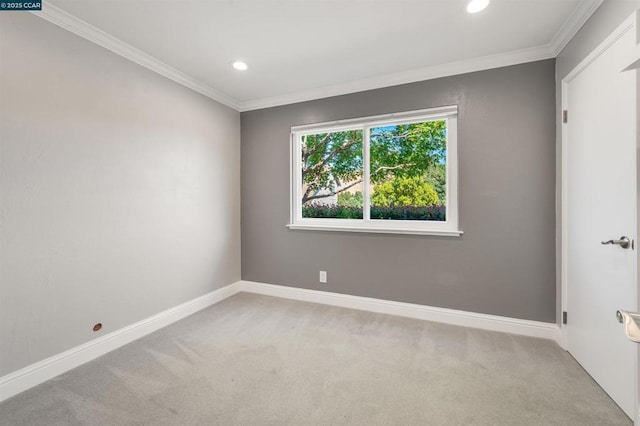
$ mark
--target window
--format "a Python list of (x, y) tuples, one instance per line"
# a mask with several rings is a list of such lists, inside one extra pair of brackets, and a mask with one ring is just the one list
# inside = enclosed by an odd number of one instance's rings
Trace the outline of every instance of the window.
[(460, 235), (458, 228), (457, 191), (457, 106), (451, 106), (426, 110), (295, 127), (291, 130), (291, 221), (288, 226), (293, 229), (317, 229), (322, 230), (449, 235)]

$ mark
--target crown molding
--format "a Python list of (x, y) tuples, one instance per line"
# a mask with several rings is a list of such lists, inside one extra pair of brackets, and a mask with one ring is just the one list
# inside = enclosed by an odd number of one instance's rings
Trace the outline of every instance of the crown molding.
[(48, 21), (109, 50), (142, 66), (212, 99), (236, 110), (240, 109), (240, 103), (235, 99), (209, 86), (147, 54), (140, 50), (109, 34), (49, 3), (44, 3), (42, 11), (31, 12), (36, 16)]
[(537, 61), (556, 57), (603, 2), (605, 0), (582, 0), (548, 45), (539, 46), (438, 65), (333, 85), (277, 96), (242, 102), (176, 69), (111, 35), (49, 3), (44, 3), (42, 11), (31, 13), (105, 48), (167, 78), (238, 111), (243, 112), (308, 101), (438, 78)]
[(473, 72), (553, 58), (557, 56), (605, 0), (582, 0), (548, 44), (539, 46), (439, 65), (403, 72), (308, 90), (285, 95), (244, 102), (240, 102), (240, 111), (243, 112), (301, 102), (375, 89)]
[(541, 46), (480, 57), (468, 60), (454, 62), (403, 72), (396, 73), (329, 86), (246, 102), (240, 103), (240, 111), (243, 112), (330, 97), (405, 84), (490, 69), (547, 59), (555, 57), (547, 46)]
[(600, 7), (604, 0), (582, 0), (573, 12), (565, 22), (549, 44), (551, 51), (556, 58), (560, 53), (599, 7)]

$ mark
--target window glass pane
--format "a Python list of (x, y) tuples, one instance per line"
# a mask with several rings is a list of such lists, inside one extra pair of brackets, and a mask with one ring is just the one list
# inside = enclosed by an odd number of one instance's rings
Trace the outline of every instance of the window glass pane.
[(446, 175), (447, 123), (445, 119), (418, 123), (389, 125), (372, 128), (370, 138), (370, 163), (371, 203), (370, 216), (372, 220), (413, 220), (446, 221)]
[(363, 219), (362, 183), (363, 179), (363, 130), (348, 130), (308, 135), (301, 136), (302, 172), (302, 186), (301, 190), (302, 212), (302, 218), (309, 218)]

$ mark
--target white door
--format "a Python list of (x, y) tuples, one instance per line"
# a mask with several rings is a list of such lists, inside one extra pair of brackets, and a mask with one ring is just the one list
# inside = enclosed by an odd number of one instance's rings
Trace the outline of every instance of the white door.
[(617, 240), (624, 236), (631, 240), (637, 240), (637, 111), (637, 70), (623, 72), (630, 54), (637, 44), (635, 15), (627, 21), (563, 81), (563, 104), (568, 110), (567, 123), (563, 124), (563, 237), (565, 309), (568, 314), (567, 325), (562, 327), (568, 351), (602, 387), (630, 418), (637, 419), (637, 346), (626, 338), (616, 316), (617, 310), (638, 311), (637, 248), (614, 243), (603, 245), (602, 241)]

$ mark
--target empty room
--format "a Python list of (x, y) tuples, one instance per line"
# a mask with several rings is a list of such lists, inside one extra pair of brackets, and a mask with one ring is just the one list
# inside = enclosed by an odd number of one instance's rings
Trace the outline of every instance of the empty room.
[(0, 426), (113, 425), (402, 425), (485, 425), (640, 426), (640, 305), (638, 248), (640, 209), (640, 0), (44, 0), (0, 3)]

